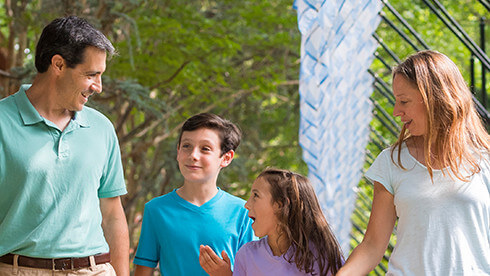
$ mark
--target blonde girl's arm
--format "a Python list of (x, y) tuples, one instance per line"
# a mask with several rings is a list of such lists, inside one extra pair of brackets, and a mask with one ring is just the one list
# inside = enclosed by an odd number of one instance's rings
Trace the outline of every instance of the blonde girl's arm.
[(378, 265), (382, 258), (387, 248), (392, 231), (396, 221), (396, 212), (394, 204), (394, 196), (381, 184), (374, 181), (374, 191), (372, 208), (370, 217), (366, 232), (362, 241), (352, 252), (344, 265), (336, 275), (338, 276), (345, 275), (353, 276), (356, 275), (366, 275)]

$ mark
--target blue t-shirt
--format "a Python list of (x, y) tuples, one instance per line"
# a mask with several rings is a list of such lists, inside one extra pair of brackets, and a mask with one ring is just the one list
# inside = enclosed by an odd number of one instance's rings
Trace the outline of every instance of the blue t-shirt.
[(145, 205), (141, 234), (137, 251), (134, 261), (135, 264), (154, 268), (160, 261), (160, 270), (163, 275), (208, 275), (199, 265), (199, 245), (209, 245), (219, 256), (224, 249), (230, 257), (232, 268), (236, 253), (241, 246), (255, 238), (251, 226), (252, 221), (248, 216), (248, 212), (244, 207), (245, 201), (229, 194), (218, 188), (218, 193), (210, 200), (199, 207), (190, 203), (179, 196), (175, 190), (170, 193), (152, 200)]
[(77, 257), (92, 255), (109, 251), (101, 225), (102, 217), (99, 205), (99, 198), (115, 197), (126, 193), (125, 185), (118, 141), (112, 124), (105, 116), (93, 109), (85, 107), (73, 117), (63, 132), (56, 125), (40, 116), (27, 97), (25, 91), (31, 86), (23, 85), (19, 92), (0, 101), (0, 256), (9, 253), (42, 258)]

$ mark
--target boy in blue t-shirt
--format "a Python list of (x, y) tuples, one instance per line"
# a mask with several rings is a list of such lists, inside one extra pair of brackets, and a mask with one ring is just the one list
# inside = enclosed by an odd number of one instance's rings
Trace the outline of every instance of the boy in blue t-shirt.
[(230, 164), (234, 156), (234, 152), (240, 143), (241, 132), (233, 123), (216, 115), (208, 113), (201, 113), (190, 118), (184, 123), (180, 132), (177, 150), (177, 159), (180, 171), (184, 178), (183, 186), (165, 195), (153, 199), (145, 205), (142, 227), (139, 243), (134, 262), (136, 266), (135, 276), (152, 275), (155, 268), (159, 262), (161, 275), (208, 275), (199, 265), (199, 245), (204, 244), (208, 245), (217, 252), (225, 251), (229, 257), (232, 267), (234, 262), (235, 254), (242, 245), (254, 239), (254, 235), (251, 226), (252, 222), (244, 205), (245, 201), (227, 193), (217, 187), (216, 182), (220, 170)]

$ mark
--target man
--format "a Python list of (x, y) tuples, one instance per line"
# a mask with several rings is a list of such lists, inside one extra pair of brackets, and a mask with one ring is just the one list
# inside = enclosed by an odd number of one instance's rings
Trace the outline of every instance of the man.
[(79, 275), (129, 275), (129, 240), (127, 223), (119, 196), (126, 193), (119, 146), (113, 126), (107, 118), (93, 109), (84, 106), (90, 96), (102, 90), (101, 76), (106, 66), (106, 56), (114, 54), (114, 48), (107, 38), (83, 19), (73, 16), (56, 19), (44, 28), (36, 48), (35, 66), (38, 72), (32, 85), (23, 85), (17, 93), (0, 101), (0, 275), (20, 274), (61, 275), (72, 273)]

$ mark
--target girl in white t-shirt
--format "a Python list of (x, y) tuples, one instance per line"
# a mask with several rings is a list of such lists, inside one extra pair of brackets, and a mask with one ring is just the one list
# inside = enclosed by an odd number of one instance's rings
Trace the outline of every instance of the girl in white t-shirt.
[[(245, 205), (249, 212), (249, 217), (255, 221), (252, 225), (256, 236), (264, 238), (250, 242), (240, 248), (236, 256), (233, 275), (251, 275), (255, 276), (268, 275), (334, 275), (342, 265), (343, 259), (338, 243), (331, 230), (322, 212), (313, 188), (306, 177), (289, 171), (276, 169), (266, 169), (257, 177), (252, 186), (250, 197)], [(200, 263), (204, 270), (211, 275), (231, 275), (230, 262), (228, 257), (223, 250), (222, 254), (224, 259), (219, 258), (210, 247), (201, 245), (200, 252)]]
[(397, 218), (397, 242), (389, 261), (388, 275), (490, 275), (490, 186), (489, 135), (483, 126), (475, 108), (470, 91), (456, 65), (446, 55), (433, 51), (422, 51), (411, 56), (393, 70), (393, 92), (396, 100), (393, 115), (400, 118), (403, 125), (398, 141), (390, 148), (381, 153), (365, 175), (374, 182), (374, 193), (371, 215), (363, 241), (355, 248), (344, 266), (337, 275), (366, 275), (379, 263), (386, 249)]

